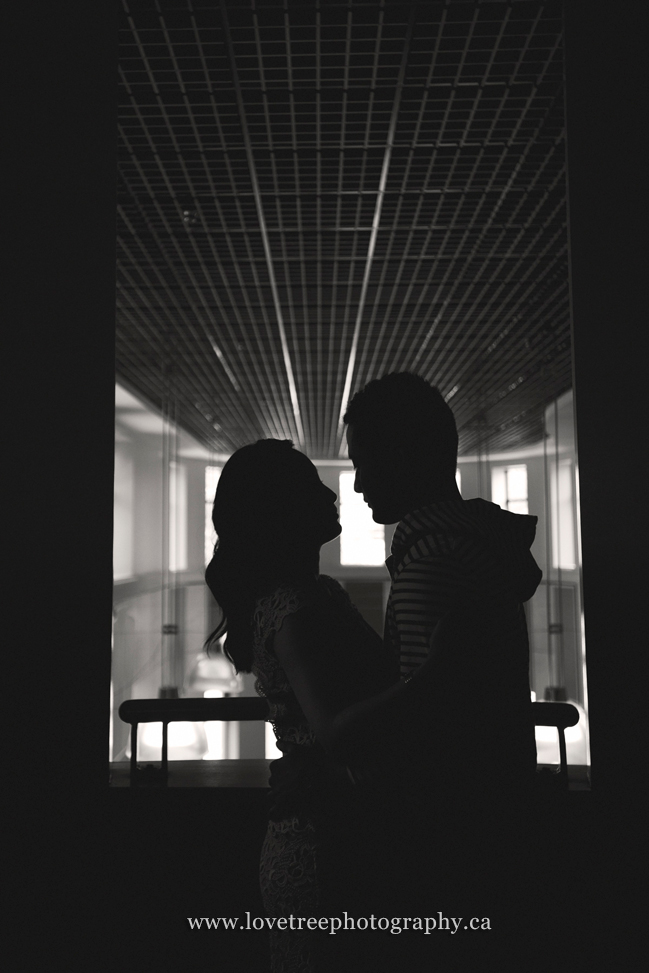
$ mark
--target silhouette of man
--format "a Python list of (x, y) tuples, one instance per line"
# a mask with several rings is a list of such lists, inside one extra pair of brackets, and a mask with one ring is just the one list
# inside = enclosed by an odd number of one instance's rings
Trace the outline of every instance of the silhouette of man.
[(536, 763), (535, 735), (530, 712), (529, 651), (523, 603), (533, 595), (543, 575), (530, 552), (538, 518), (512, 513), (482, 499), (462, 500), (456, 481), (458, 438), (454, 415), (439, 391), (419, 376), (404, 372), (387, 374), (353, 395), (344, 416), (350, 457), (356, 470), (355, 489), (371, 508), (375, 523), (397, 524), (387, 565), (392, 580), (385, 621), (385, 642), (392, 655), (396, 672), (405, 678), (427, 658), (431, 636), (441, 618), (446, 629), (435, 689), (418, 708), (414, 708), (401, 728), (403, 781), (416, 781), (415, 798), (402, 795), (395, 814), (402, 814), (407, 801), (422, 808), (424, 820), (410, 826), (426, 830), (426, 814), (457, 797), (454, 809), (487, 794), (515, 793), (519, 785), (532, 781)]

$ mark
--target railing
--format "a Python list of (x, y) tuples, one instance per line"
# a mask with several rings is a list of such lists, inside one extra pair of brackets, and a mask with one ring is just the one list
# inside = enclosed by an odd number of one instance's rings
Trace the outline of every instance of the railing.
[(554, 726), (558, 729), (560, 760), (558, 772), (549, 771), (545, 773), (556, 775), (561, 790), (568, 790), (567, 758), (565, 736), (564, 730), (568, 727), (575, 726), (579, 722), (580, 716), (579, 712), (574, 705), (562, 702), (531, 702), (534, 726)]
[[(141, 699), (125, 701), (119, 708), (119, 717), (131, 726), (131, 756), (130, 775), (132, 786), (137, 783), (137, 731), (139, 723), (162, 722), (162, 758), (161, 783), (166, 784), (168, 773), (168, 739), (167, 730), (169, 722), (184, 721), (198, 722), (205, 721), (266, 721), (269, 715), (268, 700), (257, 697), (223, 697), (219, 698)], [(534, 726), (552, 726), (557, 728), (559, 739), (560, 765), (557, 771), (545, 771), (545, 776), (553, 778), (560, 790), (568, 790), (567, 756), (564, 730), (568, 727), (575, 726), (579, 720), (579, 711), (572, 704), (560, 702), (532, 702), (530, 707)]]
[(219, 698), (141, 699), (125, 701), (119, 708), (119, 715), (122, 721), (131, 725), (131, 785), (137, 783), (137, 732), (139, 723), (162, 722), (162, 782), (166, 783), (168, 772), (168, 723), (179, 721), (201, 722), (206, 721), (266, 721), (269, 713), (267, 700), (259, 697), (223, 697)]

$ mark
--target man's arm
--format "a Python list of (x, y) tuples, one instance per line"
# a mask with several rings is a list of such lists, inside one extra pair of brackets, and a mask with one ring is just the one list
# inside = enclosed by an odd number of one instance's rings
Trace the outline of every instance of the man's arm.
[(448, 556), (430, 556), (409, 562), (399, 573), (392, 585), (389, 610), (391, 625), (395, 627), (398, 634), (397, 642), (400, 646), (400, 657), (401, 671), (404, 675), (427, 659), (431, 637), (439, 620), (459, 605), (469, 600), (471, 594), (465, 573), (452, 554)]
[(403, 718), (418, 697), (429, 692), (434, 679), (438, 656), (445, 657), (436, 631), (433, 636), (428, 656), (407, 681), (401, 680), (380, 693), (341, 709), (337, 704), (336, 679), (344, 679), (344, 660), (335, 659), (331, 647), (324, 644), (316, 610), (305, 608), (286, 618), (274, 638), (274, 650), (305, 715), (318, 739), (334, 758), (345, 764), (368, 746), (376, 747), (380, 740), (393, 738), (395, 723)]

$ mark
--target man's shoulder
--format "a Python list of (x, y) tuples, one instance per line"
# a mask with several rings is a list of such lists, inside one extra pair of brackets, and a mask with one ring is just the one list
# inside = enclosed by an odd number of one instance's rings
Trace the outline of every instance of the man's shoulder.
[(432, 604), (444, 606), (449, 602), (454, 602), (461, 593), (470, 590), (470, 580), (461, 560), (446, 554), (435, 553), (409, 559), (398, 568), (393, 575), (390, 596), (390, 601), (393, 606)]
[(414, 562), (425, 567), (428, 563), (433, 569), (437, 562), (446, 562), (450, 565), (462, 562), (469, 564), (482, 560), (490, 544), (490, 539), (485, 532), (485, 524), (493, 519), (495, 511), (502, 513), (496, 505), (480, 500), (455, 500), (434, 505), (408, 515), (398, 525), (393, 538), (392, 574), (398, 573)]
[(402, 560), (407, 553), (411, 559), (440, 556), (448, 556), (475, 528), (473, 502), (459, 499), (440, 503), (411, 512), (398, 524), (394, 534), (393, 549)]
[(391, 559), (393, 582), (404, 576), (409, 577), (419, 574), (427, 576), (433, 576), (440, 572), (447, 572), (459, 568), (460, 562), (457, 556), (461, 546), (459, 539), (451, 534), (431, 533), (413, 539), (409, 545), (396, 551)]

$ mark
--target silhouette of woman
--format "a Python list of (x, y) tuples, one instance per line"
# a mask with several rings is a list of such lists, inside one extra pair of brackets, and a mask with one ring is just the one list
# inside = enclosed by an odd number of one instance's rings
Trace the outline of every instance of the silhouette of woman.
[[(224, 616), (207, 643), (227, 634), (224, 650), (238, 671), (255, 673), (257, 692), (269, 700), (270, 716), (282, 757), (271, 765), (271, 803), (268, 828), (261, 855), (260, 880), (264, 905), (270, 918), (336, 916), (361, 907), (362, 888), (367, 889), (373, 857), (368, 797), (376, 805), (384, 771), (377, 775), (378, 754), (384, 769), (390, 742), (385, 730), (386, 720), (397, 719), (430, 670), (428, 661), (406, 683), (400, 680), (378, 634), (366, 623), (338, 582), (319, 573), (319, 547), (341, 534), (334, 493), (323, 484), (314, 465), (289, 442), (269, 439), (238, 449), (222, 469), (214, 501), (213, 522), (218, 538), (214, 555), (206, 571), (206, 581)], [(271, 929), (272, 973), (329, 969), (317, 955), (323, 941), (341, 937), (319, 937), (294, 919), (291, 929)], [(364, 787), (362, 779), (374, 779), (374, 790)]]

